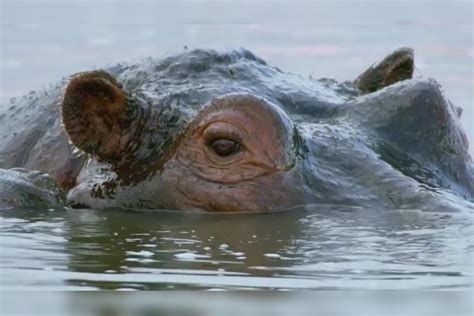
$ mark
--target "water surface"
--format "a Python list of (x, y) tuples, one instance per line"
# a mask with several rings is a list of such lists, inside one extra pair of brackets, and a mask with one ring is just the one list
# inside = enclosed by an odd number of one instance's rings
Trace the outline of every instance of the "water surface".
[(103, 211), (70, 209), (66, 210), (12, 210), (2, 212), (0, 232), (0, 268), (2, 287), (9, 290), (26, 289), (130, 289), (147, 290), (170, 289), (457, 289), (469, 289), (472, 285), (474, 243), (473, 239), (472, 208), (457, 212), (423, 212), (415, 210), (376, 210), (342, 206), (314, 205), (305, 210), (259, 215), (220, 215), (160, 212), (142, 212), (111, 210)]

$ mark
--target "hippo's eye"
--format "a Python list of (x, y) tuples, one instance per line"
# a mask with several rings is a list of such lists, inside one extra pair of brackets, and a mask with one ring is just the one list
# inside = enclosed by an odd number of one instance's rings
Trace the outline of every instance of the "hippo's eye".
[(222, 157), (227, 157), (238, 152), (240, 149), (241, 145), (237, 142), (229, 139), (221, 138), (222, 139), (217, 139), (213, 140), (209, 143), (209, 147), (219, 156)]

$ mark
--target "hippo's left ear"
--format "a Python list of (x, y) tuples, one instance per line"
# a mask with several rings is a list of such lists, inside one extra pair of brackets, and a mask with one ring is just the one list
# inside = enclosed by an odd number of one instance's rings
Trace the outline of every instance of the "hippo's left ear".
[(381, 62), (369, 68), (356, 79), (355, 83), (362, 93), (371, 93), (400, 81), (412, 78), (414, 70), (414, 51), (410, 48), (400, 48), (384, 58)]
[(115, 162), (121, 159), (133, 135), (129, 102), (127, 95), (121, 88), (121, 84), (110, 74), (102, 70), (98, 70), (78, 74), (73, 76), (66, 88), (62, 106), (62, 115), (63, 123), (68, 134), (75, 146), (108, 162)]

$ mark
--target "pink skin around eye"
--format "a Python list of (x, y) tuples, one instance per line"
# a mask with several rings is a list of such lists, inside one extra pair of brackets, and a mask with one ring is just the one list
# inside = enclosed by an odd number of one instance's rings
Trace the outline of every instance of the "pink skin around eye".
[(176, 208), (187, 208), (223, 212), (253, 211), (257, 212), (273, 209), (279, 209), (299, 196), (299, 192), (289, 189), (293, 180), (292, 165), (293, 167), (292, 144), (289, 136), (292, 129), (291, 122), (271, 105), (259, 99), (248, 96), (234, 95), (223, 97), (212, 102), (189, 127), (176, 151), (166, 164), (161, 176), (162, 184), (166, 189), (171, 205)]

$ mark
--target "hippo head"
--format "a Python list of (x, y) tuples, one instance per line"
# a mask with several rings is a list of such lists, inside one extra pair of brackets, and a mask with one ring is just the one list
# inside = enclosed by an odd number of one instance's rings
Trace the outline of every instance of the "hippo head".
[[(413, 50), (402, 48), (366, 71), (356, 81), (341, 83), (328, 79), (313, 80), (282, 72), (245, 50), (222, 53), (211, 51), (197, 50), (161, 60), (150, 59), (134, 64), (121, 64), (105, 71), (101, 70), (75, 74), (67, 84), (62, 104), (62, 118), (65, 129), (74, 146), (86, 153), (88, 158), (68, 195), (71, 205), (95, 208), (118, 207), (146, 209), (175, 209), (226, 212), (257, 212), (284, 209), (312, 202), (351, 203), (357, 201), (367, 206), (368, 201), (400, 205), (411, 199), (410, 193), (421, 182), (453, 188), (451, 180), (467, 183), (469, 195), (473, 186), (465, 138), (458, 126), (457, 110), (443, 96), (435, 82), (411, 80), (413, 73)], [(441, 151), (437, 146), (443, 142), (448, 146)]]
[[(124, 87), (109, 73), (101, 70), (74, 75), (66, 88), (62, 110), (63, 124), (73, 144), (93, 157), (78, 178), (78, 185), (69, 192), (70, 203), (96, 208), (104, 207), (155, 208), (217, 211), (226, 212), (245, 211), (250, 212), (282, 209), (299, 203), (294, 174), (299, 144), (295, 141), (298, 137), (294, 124), (282, 109), (264, 98), (247, 92), (221, 93), (207, 100), (197, 99), (183, 104), (178, 96), (160, 95), (160, 86), (152, 87), (153, 79), (132, 88), (126, 79)], [(182, 89), (182, 85), (177, 84), (176, 89)]]

